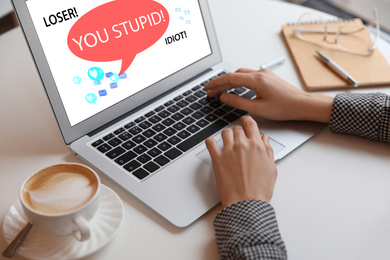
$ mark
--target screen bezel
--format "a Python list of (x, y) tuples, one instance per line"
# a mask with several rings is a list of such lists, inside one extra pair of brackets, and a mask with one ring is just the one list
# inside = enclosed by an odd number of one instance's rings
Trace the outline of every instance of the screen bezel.
[(177, 72), (165, 78), (137, 93), (119, 102), (91, 117), (73, 126), (71, 126), (47, 61), (32, 20), (29, 13), (25, 0), (12, 0), (13, 5), (32, 55), (45, 90), (59, 126), (64, 142), (68, 145), (79, 138), (105, 125), (126, 113), (163, 94), (184, 82), (208, 69), (222, 60), (207, 0), (198, 0), (201, 10), (211, 50), (211, 54), (191, 64)]

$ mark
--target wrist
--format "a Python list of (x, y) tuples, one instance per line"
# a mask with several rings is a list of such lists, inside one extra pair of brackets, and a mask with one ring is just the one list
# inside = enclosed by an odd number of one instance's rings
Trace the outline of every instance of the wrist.
[(313, 94), (307, 93), (303, 102), (302, 101), (302, 106), (300, 110), (301, 115), (300, 117), (302, 120), (326, 123), (329, 123), (330, 121), (334, 99), (334, 98), (326, 95), (320, 94)]

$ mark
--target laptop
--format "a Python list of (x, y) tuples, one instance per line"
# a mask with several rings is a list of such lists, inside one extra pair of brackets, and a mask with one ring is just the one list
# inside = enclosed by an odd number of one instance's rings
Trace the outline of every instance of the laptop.
[[(14, 6), (65, 143), (77, 157), (111, 179), (174, 225), (180, 227), (188, 226), (220, 202), (216, 187), (210, 157), (204, 143), (205, 138), (213, 136), (222, 147), (220, 132), (227, 127), (233, 127), (246, 112), (222, 104), (217, 98), (207, 98), (204, 85), (211, 80), (226, 73), (235, 71), (237, 67), (222, 62), (207, 0), (147, 0), (141, 1), (119, 0), (114, 1), (100, 0), (13, 0)], [(261, 127), (261, 132), (270, 136), (276, 160), (281, 159), (323, 128), (324, 124), (289, 122), (276, 122), (253, 116)], [(229, 91), (247, 98), (254, 98), (256, 93), (243, 86)]]

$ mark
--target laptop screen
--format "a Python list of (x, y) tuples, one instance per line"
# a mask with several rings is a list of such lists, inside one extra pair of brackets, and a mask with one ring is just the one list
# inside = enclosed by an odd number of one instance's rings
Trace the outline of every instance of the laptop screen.
[(211, 54), (211, 49), (200, 8), (197, 0), (144, 0), (140, 1), (120, 0), (109, 1), (103, 0), (92, 1), (88, 0), (28, 0), (26, 4), (38, 36), (70, 125), (74, 126), (125, 99), (145, 89), (180, 70)]

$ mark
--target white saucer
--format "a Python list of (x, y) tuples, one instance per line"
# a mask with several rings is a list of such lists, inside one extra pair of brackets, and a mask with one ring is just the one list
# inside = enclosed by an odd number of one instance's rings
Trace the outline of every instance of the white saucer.
[[(122, 202), (116, 193), (105, 185), (101, 185), (101, 199), (99, 208), (91, 223), (91, 237), (89, 240), (82, 242), (77, 241), (72, 235), (62, 236), (58, 236), (47, 233), (34, 226), (33, 227), (23, 243), (16, 253), (26, 258), (35, 259), (76, 259), (88, 256), (101, 248), (109, 242), (119, 230), (124, 214)], [(18, 199), (10, 208), (5, 217), (3, 224), (4, 235), (6, 242), (10, 243), (22, 228), (27, 224), (28, 220)]]

